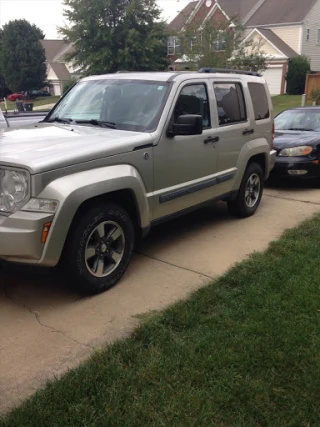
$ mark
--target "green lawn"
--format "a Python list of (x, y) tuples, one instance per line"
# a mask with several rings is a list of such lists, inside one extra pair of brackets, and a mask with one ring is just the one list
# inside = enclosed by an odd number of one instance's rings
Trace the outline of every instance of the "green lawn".
[(274, 108), (274, 114), (276, 115), (283, 111), (284, 110), (289, 108), (300, 107), (302, 102), (302, 96), (300, 95), (280, 95), (278, 96), (272, 97), (273, 104)]
[[(60, 98), (60, 96), (50, 96), (52, 97), (47, 97), (39, 98), (33, 101), (29, 101), (34, 103), (34, 107), (36, 107), (49, 104), (53, 104), (57, 103)], [(16, 103), (14, 102), (7, 101), (7, 106), (8, 110), (12, 110), (16, 109)], [(5, 106), (4, 102), (0, 102), (0, 107), (2, 111), (5, 111)]]
[(52, 382), (43, 390), (0, 421), (1, 427), (85, 427), (193, 426), (237, 427), (316, 427), (320, 425), (319, 397), (320, 393), (320, 271), (319, 255), (320, 247), (320, 215), (298, 228), (286, 233), (263, 254), (257, 254), (234, 268), (225, 276), (194, 294), (190, 299), (146, 320), (130, 338), (117, 343), (98, 353), (77, 369), (69, 372), (59, 380)]

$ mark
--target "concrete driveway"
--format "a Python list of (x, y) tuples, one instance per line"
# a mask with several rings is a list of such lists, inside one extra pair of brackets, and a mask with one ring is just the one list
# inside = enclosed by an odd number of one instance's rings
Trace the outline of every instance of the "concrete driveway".
[(126, 276), (115, 288), (99, 296), (88, 298), (70, 292), (55, 271), (6, 268), (0, 272), (0, 411), (5, 411), (34, 392), (48, 380), (77, 365), (91, 354), (93, 350), (128, 334), (139, 322), (140, 315), (155, 310), (159, 310), (176, 301), (186, 297), (193, 291), (208, 283), (253, 252), (266, 249), (270, 241), (277, 239), (286, 228), (291, 228), (320, 211), (320, 190), (303, 185), (297, 187), (267, 188), (259, 213), (246, 221), (229, 218), (225, 204), (220, 204), (189, 215), (155, 229), (139, 249)]

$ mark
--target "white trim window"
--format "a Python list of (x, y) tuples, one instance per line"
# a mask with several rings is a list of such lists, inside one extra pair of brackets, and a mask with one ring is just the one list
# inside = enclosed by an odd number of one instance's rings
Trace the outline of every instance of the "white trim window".
[(213, 41), (212, 46), (213, 51), (226, 51), (227, 47), (227, 35), (225, 31), (220, 30), (217, 34), (216, 38), (217, 39)]
[(168, 55), (175, 55), (176, 53), (180, 53), (180, 40), (178, 37), (172, 36), (168, 38)]
[(202, 44), (202, 32), (199, 32), (199, 34), (193, 37), (192, 38), (189, 43), (190, 47), (190, 50), (196, 50), (200, 48), (201, 48)]
[(306, 33), (306, 41), (309, 41), (310, 39), (310, 28), (307, 28)]

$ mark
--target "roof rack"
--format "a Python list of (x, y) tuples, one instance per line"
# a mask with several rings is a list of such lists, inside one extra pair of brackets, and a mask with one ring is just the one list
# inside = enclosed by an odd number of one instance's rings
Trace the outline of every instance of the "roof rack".
[(217, 73), (234, 74), (247, 75), (259, 77), (262, 77), (262, 75), (256, 72), (240, 70), (230, 69), (226, 69), (212, 68), (208, 67), (206, 68), (202, 68), (197, 72), (202, 73)]

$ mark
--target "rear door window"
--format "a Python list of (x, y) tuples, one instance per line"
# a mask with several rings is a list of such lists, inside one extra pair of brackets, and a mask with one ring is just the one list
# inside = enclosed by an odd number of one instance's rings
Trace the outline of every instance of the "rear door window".
[(219, 119), (219, 125), (223, 126), (228, 125), (244, 122), (247, 120), (247, 116), (246, 105), (242, 85), (239, 83), (214, 83), (214, 88), (218, 111)]
[(267, 93), (264, 85), (259, 83), (248, 83), (248, 86), (252, 101), (254, 110), (255, 118), (256, 121), (267, 119), (270, 117), (270, 112)]

